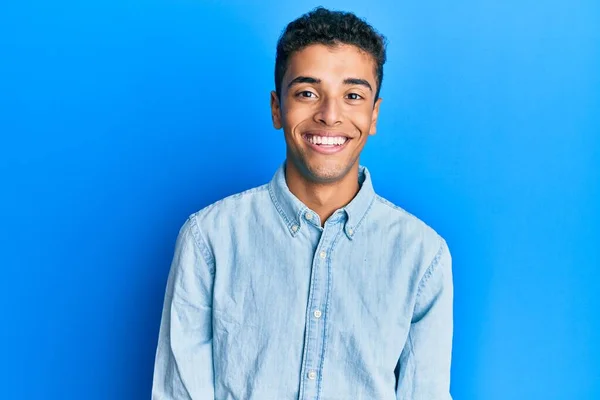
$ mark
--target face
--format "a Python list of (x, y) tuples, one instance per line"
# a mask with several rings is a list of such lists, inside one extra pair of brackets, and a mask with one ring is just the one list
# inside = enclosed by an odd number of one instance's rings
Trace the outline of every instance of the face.
[(353, 167), (358, 168), (358, 159), (369, 135), (375, 134), (377, 120), (381, 98), (374, 102), (376, 89), (375, 62), (372, 56), (351, 45), (343, 45), (332, 47), (317, 44), (306, 47), (290, 56), (288, 67), (281, 84), (281, 100), (275, 92), (271, 92), (271, 108), (274, 127), (278, 129), (283, 128), (287, 147), (287, 156), (291, 163), (305, 179), (317, 183), (331, 183), (341, 180)]

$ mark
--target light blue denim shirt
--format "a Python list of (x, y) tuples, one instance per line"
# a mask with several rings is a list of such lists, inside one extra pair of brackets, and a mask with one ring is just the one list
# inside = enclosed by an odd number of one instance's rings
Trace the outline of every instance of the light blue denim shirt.
[(285, 180), (285, 164), (281, 164), (270, 183), (223, 199), (191, 215), (179, 231), (167, 285), (156, 356), (152, 394), (152, 399), (237, 400), (398, 400), (451, 400), (449, 391), (453, 321), (453, 290), (450, 254), (445, 240), (422, 221), (376, 194), (367, 168), (359, 166), (360, 191), (348, 205), (334, 212), (321, 228), (320, 217), (290, 192)]

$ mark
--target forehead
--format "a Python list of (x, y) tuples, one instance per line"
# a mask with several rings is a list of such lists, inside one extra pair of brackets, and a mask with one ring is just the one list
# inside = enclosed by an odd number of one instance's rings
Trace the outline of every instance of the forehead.
[(314, 44), (296, 52), (290, 57), (285, 75), (283, 81), (287, 82), (298, 76), (308, 76), (320, 79), (325, 82), (338, 83), (347, 78), (360, 78), (365, 79), (370, 82), (373, 87), (375, 87), (375, 70), (376, 66), (374, 58), (368, 53), (355, 46), (346, 44), (331, 46), (327, 46), (320, 44)]

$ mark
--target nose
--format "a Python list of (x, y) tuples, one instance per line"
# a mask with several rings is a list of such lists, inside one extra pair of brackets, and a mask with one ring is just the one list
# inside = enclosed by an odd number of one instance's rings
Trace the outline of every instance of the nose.
[(325, 98), (319, 105), (318, 109), (314, 117), (315, 121), (321, 124), (328, 126), (333, 126), (337, 125), (341, 123), (341, 112), (340, 107), (336, 100), (329, 98)]

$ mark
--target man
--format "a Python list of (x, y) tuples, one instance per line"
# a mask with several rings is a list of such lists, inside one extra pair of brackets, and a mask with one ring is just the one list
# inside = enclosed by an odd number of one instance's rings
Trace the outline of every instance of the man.
[(369, 135), (374, 135), (381, 102), (379, 96), (385, 59), (384, 38), (356, 15), (319, 8), (290, 23), (278, 41), (275, 71), (275, 91), (271, 93), (271, 108), (274, 127), (283, 130), (287, 146), (287, 157), (268, 184), (225, 198), (191, 215), (179, 232), (167, 286), (154, 374), (153, 400), (170, 399), (266, 400), (307, 399), (448, 400), (450, 380), (453, 290), (450, 253), (444, 239), (419, 219), (375, 194), (368, 169), (359, 164), (359, 157)]

